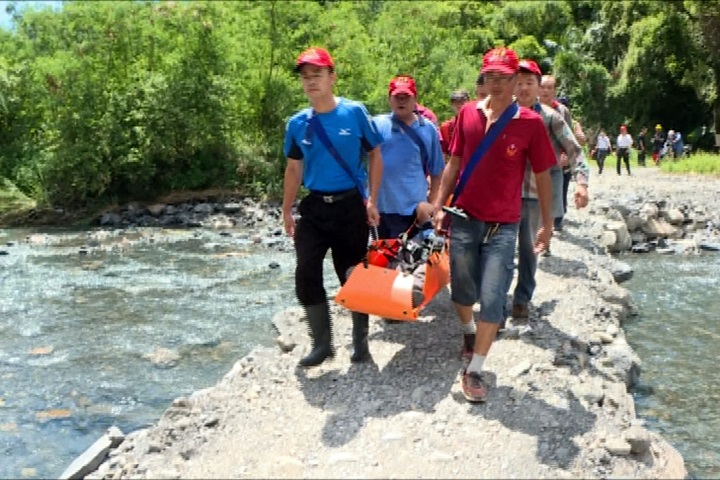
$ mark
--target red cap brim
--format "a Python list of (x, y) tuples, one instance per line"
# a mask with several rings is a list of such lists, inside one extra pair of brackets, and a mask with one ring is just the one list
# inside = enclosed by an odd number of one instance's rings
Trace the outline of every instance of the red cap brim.
[(481, 73), (486, 73), (493, 72), (500, 73), (508, 75), (512, 75), (518, 72), (505, 64), (490, 64), (482, 68)]
[(410, 88), (406, 86), (399, 86), (391, 91), (390, 94), (392, 96), (400, 95), (404, 94), (408, 95), (415, 96), (415, 92)]

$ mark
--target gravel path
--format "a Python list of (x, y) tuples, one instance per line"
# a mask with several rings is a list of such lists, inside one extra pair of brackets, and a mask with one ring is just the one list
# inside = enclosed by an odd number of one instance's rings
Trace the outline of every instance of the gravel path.
[[(351, 322), (348, 314), (334, 305), (336, 358), (313, 370), (295, 368), (310, 343), (298, 308), (279, 313), (273, 321), (286, 342), (299, 345), (287, 354), (278, 349), (257, 349), (238, 363), (216, 386), (176, 400), (154, 427), (130, 434), (91, 478), (649, 478), (682, 478), (687, 475), (681, 456), (659, 436), (646, 430), (636, 417), (633, 401), (627, 390), (640, 373), (640, 360), (625, 340), (621, 322), (633, 314), (632, 299), (610, 274), (618, 262), (604, 253), (591, 233), (602, 219), (590, 209), (578, 212), (572, 207), (565, 231), (553, 239), (552, 256), (541, 258), (537, 275), (538, 286), (527, 325), (511, 325), (494, 345), (485, 364), (492, 387), (486, 404), (466, 404), (460, 391), (459, 327), (446, 290), (440, 293), (415, 323), (390, 324), (371, 317), (370, 345), (374, 364), (350, 365)], [(628, 177), (609, 172), (591, 177), (591, 202), (608, 202), (625, 195), (638, 196), (664, 195), (717, 205), (720, 182), (715, 179), (666, 177), (649, 167)]]

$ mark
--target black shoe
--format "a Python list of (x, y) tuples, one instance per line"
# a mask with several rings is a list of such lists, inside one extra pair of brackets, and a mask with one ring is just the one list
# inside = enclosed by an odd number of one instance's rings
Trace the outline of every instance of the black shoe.
[(352, 333), (353, 341), (353, 350), (350, 357), (351, 362), (356, 363), (368, 362), (371, 358), (368, 341), (369, 325), (369, 316), (366, 314), (356, 312), (352, 312), (352, 317), (353, 329)]
[(303, 367), (308, 367), (317, 366), (321, 364), (328, 358), (334, 357), (334, 350), (332, 346), (332, 331), (330, 314), (327, 302), (324, 303), (305, 307), (309, 334), (312, 340), (312, 348), (311, 352), (300, 360), (299, 365)]
[(326, 359), (334, 357), (334, 352), (331, 347), (327, 347), (323, 345), (313, 348), (309, 354), (300, 360), (299, 365), (303, 367), (312, 367), (317, 366), (323, 363)]

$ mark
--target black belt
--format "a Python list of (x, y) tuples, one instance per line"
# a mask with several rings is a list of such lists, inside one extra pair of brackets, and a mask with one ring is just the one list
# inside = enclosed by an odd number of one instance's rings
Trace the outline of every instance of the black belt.
[(339, 192), (330, 192), (310, 191), (310, 195), (319, 199), (323, 201), (324, 203), (331, 204), (359, 195), (358, 189), (352, 189)]

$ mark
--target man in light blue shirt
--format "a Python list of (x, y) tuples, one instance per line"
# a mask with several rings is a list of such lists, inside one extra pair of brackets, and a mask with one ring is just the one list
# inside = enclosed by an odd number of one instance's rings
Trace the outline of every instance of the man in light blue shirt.
[(377, 204), (380, 217), (378, 231), (380, 238), (395, 238), (410, 228), (415, 221), (419, 226), (429, 221), (433, 214), (432, 200), (438, 191), (443, 170), (445, 165), (441, 149), (439, 134), (436, 127), (430, 122), (415, 112), (417, 92), (414, 79), (406, 74), (392, 78), (389, 87), (389, 102), (392, 112), (374, 117), (378, 131), (383, 138), (381, 149), (383, 161), (383, 174), (378, 196)]

